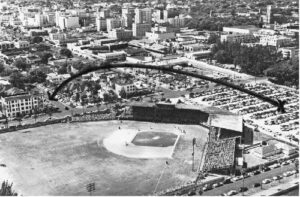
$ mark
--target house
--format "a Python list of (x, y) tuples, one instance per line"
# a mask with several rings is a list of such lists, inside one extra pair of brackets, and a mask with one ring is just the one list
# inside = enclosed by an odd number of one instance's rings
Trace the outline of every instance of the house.
[(49, 83), (59, 84), (70, 77), (70, 74), (61, 74), (53, 73), (49, 73), (47, 76), (47, 81), (51, 82)]
[(118, 96), (119, 95), (120, 97), (120, 92), (123, 88), (125, 90), (126, 94), (130, 94), (135, 92), (137, 89), (133, 82), (129, 81), (130, 82), (126, 81), (121, 81), (121, 80), (115, 83), (115, 90)]

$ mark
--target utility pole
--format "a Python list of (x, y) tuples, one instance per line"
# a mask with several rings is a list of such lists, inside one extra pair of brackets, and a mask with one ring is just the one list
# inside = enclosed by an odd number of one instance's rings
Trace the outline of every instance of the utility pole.
[(195, 157), (195, 153), (194, 149), (196, 142), (196, 138), (193, 138), (193, 143), (192, 141), (193, 145), (193, 150), (192, 154), (193, 158), (192, 163), (192, 171), (195, 171), (194, 167)]

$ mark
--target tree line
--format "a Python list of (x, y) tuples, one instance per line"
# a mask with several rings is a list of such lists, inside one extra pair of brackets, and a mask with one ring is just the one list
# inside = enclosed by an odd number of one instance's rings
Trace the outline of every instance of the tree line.
[(298, 58), (291, 60), (284, 60), (281, 53), (273, 46), (267, 46), (257, 45), (252, 47), (244, 45), (240, 43), (234, 42), (221, 42), (218, 40), (214, 45), (211, 50), (212, 51), (211, 58), (222, 64), (234, 64), (235, 66), (239, 65), (241, 68), (241, 72), (256, 76), (265, 76), (272, 77), (274, 81), (279, 84), (291, 86), (294, 85), (298, 86), (299, 78), (299, 69), (298, 65), (299, 61)]

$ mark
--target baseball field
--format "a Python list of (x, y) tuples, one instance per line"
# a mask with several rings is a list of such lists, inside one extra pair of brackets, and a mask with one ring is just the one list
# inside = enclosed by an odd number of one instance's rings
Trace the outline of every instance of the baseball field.
[(157, 184), (157, 192), (194, 180), (196, 173), (192, 171), (192, 140), (195, 136), (198, 147), (195, 151), (195, 168), (197, 168), (204, 144), (207, 138), (208, 130), (200, 126), (194, 125), (183, 125), (129, 121), (106, 121), (99, 122), (59, 124), (7, 133), (0, 135), (0, 163), (7, 165), (0, 169), (9, 177), (0, 177), (0, 180), (5, 178), (14, 183), (14, 188), (20, 195), (89, 195), (86, 186), (90, 183), (95, 183), (95, 190), (92, 195), (152, 195)]

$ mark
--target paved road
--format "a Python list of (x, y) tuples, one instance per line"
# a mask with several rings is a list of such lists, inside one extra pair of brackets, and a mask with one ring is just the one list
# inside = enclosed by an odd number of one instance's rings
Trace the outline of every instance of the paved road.
[[(252, 187), (253, 187), (254, 183), (259, 183), (263, 180), (267, 178), (271, 178), (277, 175), (281, 175), (285, 172), (290, 170), (294, 170), (294, 165), (292, 162), (291, 164), (284, 166), (280, 167), (282, 168), (277, 168), (270, 171), (264, 172), (260, 174), (256, 175), (252, 177), (249, 177), (244, 180), (244, 185), (249, 188)], [(243, 186), (243, 180), (239, 180), (239, 181), (229, 184), (226, 184), (220, 187), (216, 188), (212, 190), (207, 191), (203, 193), (203, 196), (215, 196), (220, 195), (220, 194), (229, 192), (231, 190), (239, 190), (239, 188)]]

